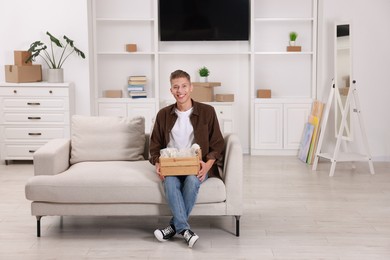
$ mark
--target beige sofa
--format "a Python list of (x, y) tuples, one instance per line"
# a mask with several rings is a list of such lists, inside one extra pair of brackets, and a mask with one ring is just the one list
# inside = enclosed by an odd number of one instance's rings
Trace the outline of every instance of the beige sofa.
[[(46, 216), (167, 216), (171, 214), (165, 200), (161, 181), (156, 174), (154, 166), (143, 158), (148, 158), (148, 136), (144, 134), (144, 123), (143, 118), (129, 119), (73, 116), (72, 121), (72, 135), (70, 139), (53, 139), (34, 153), (34, 176), (29, 179), (25, 187), (25, 194), (27, 199), (32, 201), (31, 206), (32, 215), (37, 217), (37, 236), (40, 237), (41, 217)], [(196, 204), (191, 214), (193, 216), (234, 216), (236, 220), (236, 227), (235, 234), (239, 237), (239, 221), (242, 214), (242, 189), (243, 173), (242, 150), (240, 142), (235, 134), (225, 136), (225, 150), (224, 165), (221, 174), (222, 179), (216, 178), (209, 178), (201, 186)]]

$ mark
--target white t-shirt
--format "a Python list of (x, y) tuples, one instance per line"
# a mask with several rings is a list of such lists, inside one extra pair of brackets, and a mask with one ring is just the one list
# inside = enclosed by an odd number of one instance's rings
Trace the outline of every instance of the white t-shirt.
[(193, 108), (183, 112), (178, 110), (179, 109), (175, 109), (175, 113), (176, 113), (178, 117), (173, 128), (172, 129), (170, 135), (170, 140), (167, 147), (169, 148), (186, 149), (191, 148), (192, 145), (194, 141), (194, 134), (193, 127), (190, 121), (190, 116), (193, 110)]

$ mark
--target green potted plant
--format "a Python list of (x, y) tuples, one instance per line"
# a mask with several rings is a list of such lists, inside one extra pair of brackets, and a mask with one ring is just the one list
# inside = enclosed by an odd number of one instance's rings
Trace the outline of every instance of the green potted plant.
[[(46, 32), (50, 39), (50, 52), (47, 48), (47, 45), (40, 41), (36, 41), (31, 44), (28, 50), (31, 54), (25, 62), (34, 61), (39, 56), (42, 58), (49, 68), (48, 73), (48, 82), (63, 82), (63, 71), (62, 67), (64, 63), (68, 58), (71, 54), (75, 53), (82, 58), (85, 59), (85, 54), (79, 49), (74, 45), (74, 41), (64, 35), (63, 38), (66, 42), (66, 44), (61, 43), (59, 39), (58, 39), (48, 32)], [(58, 54), (54, 51), (54, 47), (61, 49)]]
[(208, 77), (210, 74), (210, 73), (209, 69), (205, 66), (202, 67), (198, 70), (201, 82), (208, 82)]
[(295, 32), (290, 32), (289, 36), (290, 42), (290, 46), (295, 46), (296, 38), (297, 40), (298, 34)]

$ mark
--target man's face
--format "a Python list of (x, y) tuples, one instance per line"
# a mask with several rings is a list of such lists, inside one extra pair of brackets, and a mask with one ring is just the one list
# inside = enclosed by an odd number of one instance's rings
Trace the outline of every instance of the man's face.
[(191, 102), (190, 96), (193, 89), (192, 85), (187, 78), (183, 77), (179, 78), (178, 78), (171, 80), (171, 92), (174, 97), (179, 104), (184, 104), (188, 102)]

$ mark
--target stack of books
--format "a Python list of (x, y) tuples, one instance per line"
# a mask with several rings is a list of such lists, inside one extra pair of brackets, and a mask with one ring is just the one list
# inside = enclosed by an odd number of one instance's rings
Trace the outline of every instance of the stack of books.
[(147, 94), (145, 90), (145, 86), (147, 82), (147, 80), (146, 76), (130, 76), (128, 82), (128, 93), (130, 98), (146, 98), (147, 96)]

